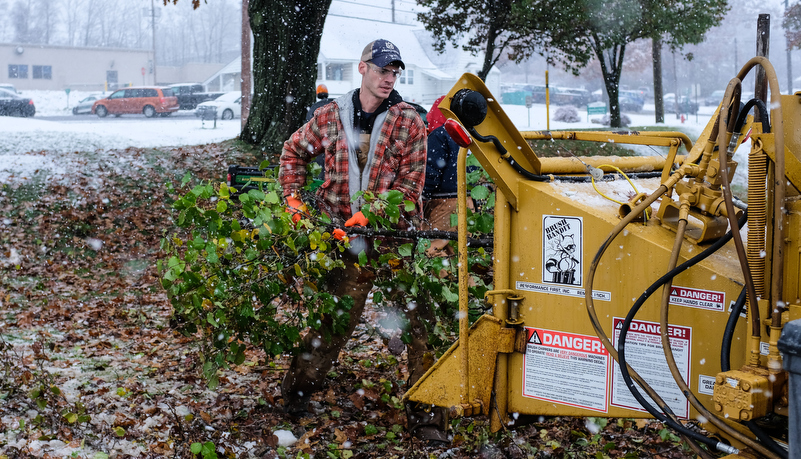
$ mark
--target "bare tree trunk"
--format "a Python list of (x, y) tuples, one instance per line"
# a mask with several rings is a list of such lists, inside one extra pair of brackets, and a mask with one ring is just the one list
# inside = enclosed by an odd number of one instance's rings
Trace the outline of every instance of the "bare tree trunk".
[[(316, 66), (323, 26), (332, 0), (249, 0), (249, 16), (254, 38), (253, 61), (253, 85), (255, 92), (247, 122), (240, 137), (245, 142), (260, 146), (267, 160), (274, 163), (280, 154), (283, 143), (305, 121), (306, 109), (315, 99)], [(352, 43), (352, 51), (354, 58), (359, 56), (365, 43)]]
[(662, 78), (662, 64), (661, 55), (662, 43), (661, 36), (652, 39), (652, 51), (653, 73), (653, 86), (654, 94), (655, 116), (655, 123), (664, 123), (663, 85)]

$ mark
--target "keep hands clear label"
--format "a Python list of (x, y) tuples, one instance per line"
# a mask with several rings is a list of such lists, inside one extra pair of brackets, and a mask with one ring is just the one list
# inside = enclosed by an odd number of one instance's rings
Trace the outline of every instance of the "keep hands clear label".
[[(627, 362), (659, 395), (678, 417), (687, 419), (689, 413), (689, 403), (675, 383), (667, 363), (662, 346), (659, 323), (633, 320), (626, 336), (625, 357)], [(690, 345), (692, 328), (688, 327), (670, 325), (668, 333), (674, 358), (684, 381), (689, 384), (691, 349)], [(614, 371), (612, 381), (612, 398), (611, 405), (644, 412), (646, 411), (633, 396), (623, 380), (618, 363), (614, 361)], [(615, 317), (614, 321), (614, 344), (616, 348), (624, 319)], [(638, 386), (640, 392), (649, 404), (656, 407), (656, 403)]]
[(684, 306), (708, 310), (719, 311), (724, 311), (725, 292), (712, 291), (676, 286), (671, 286), (670, 305)]
[(524, 373), (523, 396), (596, 411), (608, 412), (608, 385), (610, 370), (610, 357), (598, 337), (545, 329), (526, 327), (528, 342), (524, 362)]

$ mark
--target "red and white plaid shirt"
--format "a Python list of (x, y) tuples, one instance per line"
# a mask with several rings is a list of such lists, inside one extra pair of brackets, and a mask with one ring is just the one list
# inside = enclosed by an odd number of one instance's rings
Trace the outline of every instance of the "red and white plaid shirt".
[[(307, 174), (306, 166), (316, 155), (325, 154), (325, 181), (317, 191), (320, 208), (331, 215), (346, 219), (352, 215), (350, 204), (352, 193), (349, 189), (349, 175), (348, 146), (340, 116), (340, 109), (337, 103), (330, 103), (317, 111), (312, 119), (298, 130), (285, 142), (280, 160), (279, 180), (283, 188), (284, 196), (292, 195), (304, 186)], [(422, 120), (414, 108), (403, 101), (388, 108), (386, 118), (381, 127), (378, 141), (374, 152), (368, 190), (377, 194), (392, 190), (402, 191), (404, 199), (416, 203), (416, 210), (407, 214), (412, 217), (421, 211), (421, 195), (425, 180), (426, 152), (426, 131)]]

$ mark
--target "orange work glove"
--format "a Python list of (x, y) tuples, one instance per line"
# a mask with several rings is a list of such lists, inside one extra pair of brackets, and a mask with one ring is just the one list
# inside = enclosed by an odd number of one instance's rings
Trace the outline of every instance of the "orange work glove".
[(368, 220), (360, 210), (344, 223), (345, 227), (359, 226), (367, 226)]
[(347, 237), (347, 233), (343, 230), (339, 228), (337, 228), (332, 231), (332, 236), (336, 239), (342, 241), (340, 240), (345, 240)]
[(286, 197), (287, 205), (287, 210), (292, 213), (293, 213), (292, 218), (293, 223), (297, 224), (300, 219), (302, 218), (301, 213), (307, 212), (307, 208), (305, 204), (299, 199), (293, 196)]

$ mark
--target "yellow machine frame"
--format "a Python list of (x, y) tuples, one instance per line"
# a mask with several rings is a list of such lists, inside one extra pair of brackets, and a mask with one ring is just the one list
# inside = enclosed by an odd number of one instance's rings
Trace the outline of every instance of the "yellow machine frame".
[[(784, 120), (801, 120), (801, 95), (781, 95), (773, 69), (765, 57), (750, 60), (727, 88), (726, 97), (695, 144), (679, 132), (519, 132), (480, 79), (465, 73), (439, 106), (448, 119), (461, 121), (453, 103), (467, 90), (480, 94), (487, 103), (486, 117), (472, 129), (472, 142), (459, 153), (459, 196), (465, 200), (465, 165), (468, 148), (496, 184), (494, 267), (494, 289), (486, 294), (494, 309), (467, 329), (466, 203), (459, 205), (460, 338), (405, 395), (406, 400), (448, 408), (451, 416), (489, 415), (493, 431), (510, 422), (509, 413), (576, 416), (651, 417), (630, 396), (620, 379), (617, 353), (612, 340), (635, 300), (661, 275), (721, 238), (743, 211), (734, 208), (728, 185), (737, 167), (730, 154), (750, 127), (753, 147), (749, 159), (749, 222), (747, 264), (737, 235), (715, 253), (672, 279), (670, 293), (655, 295), (644, 302), (634, 321), (631, 363), (635, 381), (658, 386), (649, 396), (662, 398), (679, 419), (701, 419), (707, 429), (721, 434), (738, 448), (749, 448), (764, 456), (777, 457), (758, 443), (740, 422), (772, 415), (787, 416), (787, 379), (776, 344), (785, 323), (801, 317), (801, 206), (796, 189), (801, 189), (801, 133), (787, 127)], [(540, 139), (596, 141), (666, 147), (666, 156), (626, 157), (539, 158), (527, 141)], [(762, 125), (749, 118), (741, 132), (731, 132), (730, 106), (739, 105), (740, 81), (756, 65), (766, 70), (771, 93), (770, 110), (773, 132), (762, 132)], [(620, 205), (598, 198), (595, 183), (572, 182), (570, 177), (585, 176), (598, 171), (661, 172), (657, 178), (631, 180), (647, 192), (616, 192), (627, 197)], [(721, 341), (732, 305), (745, 284), (748, 288), (747, 320), (734, 327), (730, 371), (720, 369)], [(665, 347), (670, 350), (679, 374), (701, 407), (683, 398), (664, 366), (652, 362), (664, 359)], [(519, 167), (538, 177), (535, 181), (520, 174)], [(495, 136), (492, 143), (482, 136)]]

